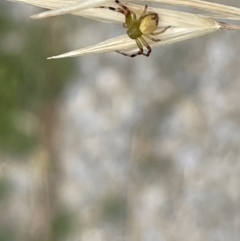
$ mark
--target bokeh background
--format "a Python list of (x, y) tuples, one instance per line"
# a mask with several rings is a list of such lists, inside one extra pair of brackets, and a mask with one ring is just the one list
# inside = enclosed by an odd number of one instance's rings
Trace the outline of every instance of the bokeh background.
[[(41, 9), (1, 0), (0, 5), (0, 241), (49, 241), (176, 241), (240, 241), (240, 70), (240, 56), (239, 32), (222, 31), (194, 39), (155, 49), (149, 59), (142, 56), (132, 59), (113, 53), (86, 56), (72, 59), (46, 60), (47, 57), (94, 44), (124, 32), (120, 25), (111, 25), (71, 16), (56, 17), (43, 20), (33, 20), (28, 17), (43, 10)], [(217, 2), (240, 7), (238, 0), (218, 0)]]

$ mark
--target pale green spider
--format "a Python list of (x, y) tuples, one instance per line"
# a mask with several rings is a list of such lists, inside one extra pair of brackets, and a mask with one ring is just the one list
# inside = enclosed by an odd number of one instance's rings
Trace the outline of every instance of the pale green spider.
[[(166, 26), (163, 30), (157, 32), (153, 32), (157, 29), (158, 25), (159, 18), (157, 13), (147, 13), (147, 9), (148, 7), (149, 6), (145, 5), (143, 12), (138, 20), (136, 14), (126, 6), (119, 1), (120, 0), (115, 0), (115, 1), (120, 7), (117, 8), (104, 6), (100, 6), (100, 8), (106, 8), (110, 10), (118, 12), (125, 15), (125, 23), (122, 25), (127, 29), (127, 33), (130, 38), (135, 40), (137, 45), (139, 49), (139, 51), (133, 54), (127, 54), (120, 51), (116, 51), (116, 52), (129, 57), (135, 57), (139, 55), (143, 55), (148, 57), (152, 51), (151, 48), (147, 42), (143, 37), (143, 36), (151, 40), (157, 42), (162, 40), (157, 38), (155, 38), (151, 36), (156, 36), (161, 34), (165, 32), (165, 31), (172, 26)], [(148, 49), (147, 53), (144, 53), (143, 46), (143, 45)]]

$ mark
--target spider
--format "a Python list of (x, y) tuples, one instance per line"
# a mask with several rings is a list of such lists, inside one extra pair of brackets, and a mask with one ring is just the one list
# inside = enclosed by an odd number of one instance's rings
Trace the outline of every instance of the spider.
[[(161, 41), (161, 39), (155, 38), (152, 36), (156, 36), (161, 34), (165, 32), (165, 31), (172, 26), (166, 26), (163, 30), (156, 32), (154, 31), (157, 29), (158, 25), (159, 18), (157, 13), (153, 13), (147, 12), (148, 5), (145, 5), (143, 12), (140, 17), (141, 18), (137, 19), (136, 14), (126, 6), (119, 1), (120, 0), (115, 0), (115, 1), (120, 7), (117, 8), (104, 6), (100, 6), (100, 8), (106, 8), (110, 10), (118, 12), (124, 15), (125, 15), (125, 22), (123, 25), (124, 28), (127, 28), (127, 33), (130, 38), (135, 40), (139, 50), (138, 52), (132, 54), (128, 54), (120, 51), (116, 51), (116, 52), (125, 56), (131, 57), (135, 57), (139, 55), (143, 55), (148, 57), (151, 54), (152, 50), (148, 43), (143, 37), (143, 36), (155, 42)], [(143, 46), (143, 45), (148, 49), (147, 53), (144, 53)]]

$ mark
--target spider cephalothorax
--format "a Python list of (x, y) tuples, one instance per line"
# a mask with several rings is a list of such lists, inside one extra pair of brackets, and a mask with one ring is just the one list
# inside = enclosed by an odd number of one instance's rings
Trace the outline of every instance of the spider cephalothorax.
[[(158, 28), (158, 24), (159, 18), (157, 13), (155, 13), (147, 12), (147, 5), (145, 5), (143, 12), (140, 17), (140, 18), (137, 19), (136, 14), (126, 6), (119, 1), (115, 0), (115, 1), (120, 7), (116, 8), (112, 7), (100, 6), (100, 8), (107, 8), (113, 11), (115, 11), (125, 15), (125, 23), (122, 25), (127, 29), (127, 33), (130, 38), (135, 40), (137, 45), (139, 49), (139, 51), (133, 54), (127, 54), (120, 51), (116, 51), (119, 53), (123, 55), (131, 57), (135, 57), (139, 55), (149, 56), (151, 52), (151, 48), (147, 42), (143, 37), (143, 36), (151, 40), (156, 42), (161, 41), (160, 39), (152, 37), (162, 34), (171, 26), (168, 26), (161, 30), (157, 32), (154, 31)], [(148, 49), (147, 53), (144, 53), (143, 46), (143, 45)]]

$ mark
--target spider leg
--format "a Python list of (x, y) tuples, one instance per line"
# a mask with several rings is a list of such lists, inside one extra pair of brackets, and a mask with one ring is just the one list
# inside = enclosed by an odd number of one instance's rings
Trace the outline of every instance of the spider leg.
[(125, 56), (130, 57), (134, 57), (138, 55), (141, 55), (136, 53), (137, 54), (129, 54), (119, 51), (115, 51), (118, 53)]
[(143, 13), (142, 12), (141, 17), (145, 15), (148, 7), (147, 3), (144, 8)]
[(130, 15), (130, 10), (124, 5), (117, 0), (115, 0), (115, 4), (116, 3), (122, 8), (117, 7), (119, 8), (110, 7), (109, 5), (109, 7), (105, 6), (100, 6), (97, 8), (104, 8), (114, 11), (119, 12), (125, 15)]
[[(115, 1), (125, 12), (125, 16), (127, 17), (132, 14), (131, 20), (132, 18), (134, 22), (135, 21), (137, 20), (136, 15), (133, 11), (131, 11), (128, 7), (123, 4), (118, 0), (115, 0)], [(127, 28), (127, 24), (123, 24), (125, 25), (123, 26)]]
[(157, 32), (150, 33), (150, 35), (155, 36), (159, 35), (163, 33), (169, 28), (172, 26), (168, 26), (163, 29)]
[(141, 22), (141, 20), (145, 17), (148, 6), (147, 4), (146, 4), (142, 13), (139, 19), (137, 20)]
[(124, 10), (120, 8), (116, 8), (112, 7), (108, 6), (110, 7), (106, 6), (100, 6), (97, 8), (103, 8), (108, 9), (112, 11), (118, 12), (124, 15), (126, 15), (126, 11), (125, 13)]
[(145, 34), (144, 36), (149, 39), (155, 42), (158, 42), (162, 40), (160, 39), (151, 37), (149, 34)]
[(137, 45), (139, 49), (139, 51), (133, 54), (128, 54), (120, 51), (116, 51), (116, 52), (125, 56), (132, 57), (130, 58), (135, 57), (139, 55), (145, 55), (146, 57), (146, 54), (144, 54), (143, 49), (141, 42), (137, 39), (135, 39)]
[[(119, 1), (117, 0), (115, 0), (115, 4), (116, 2), (120, 7), (117, 8), (108, 6), (100, 6), (97, 8), (103, 8), (118, 12), (126, 16), (126, 18), (129, 18), (131, 22), (132, 18), (131, 13), (133, 16), (133, 20), (136, 21), (136, 14), (123, 4)], [(127, 28), (127, 24), (124, 23), (123, 27)]]
[(125, 16), (126, 14), (129, 15), (130, 14), (130, 10), (127, 8), (129, 7), (127, 7), (118, 0), (115, 0), (115, 4), (116, 3), (126, 12)]
[[(132, 11), (126, 6), (119, 1), (120, 0), (115, 0), (115, 1), (119, 6), (125, 10), (127, 14), (131, 14), (130, 13), (133, 15), (133, 19), (136, 20), (136, 14)], [(145, 14), (147, 7), (147, 5), (146, 5), (144, 10), (144, 14)]]
[(137, 21), (136, 14), (132, 11), (130, 11), (133, 16), (132, 17), (133, 21)]
[(139, 37), (139, 38), (143, 44), (148, 50), (149, 51), (145, 54), (146, 53), (141, 53), (147, 57), (151, 54), (152, 50), (148, 43), (147, 42), (143, 37)]

